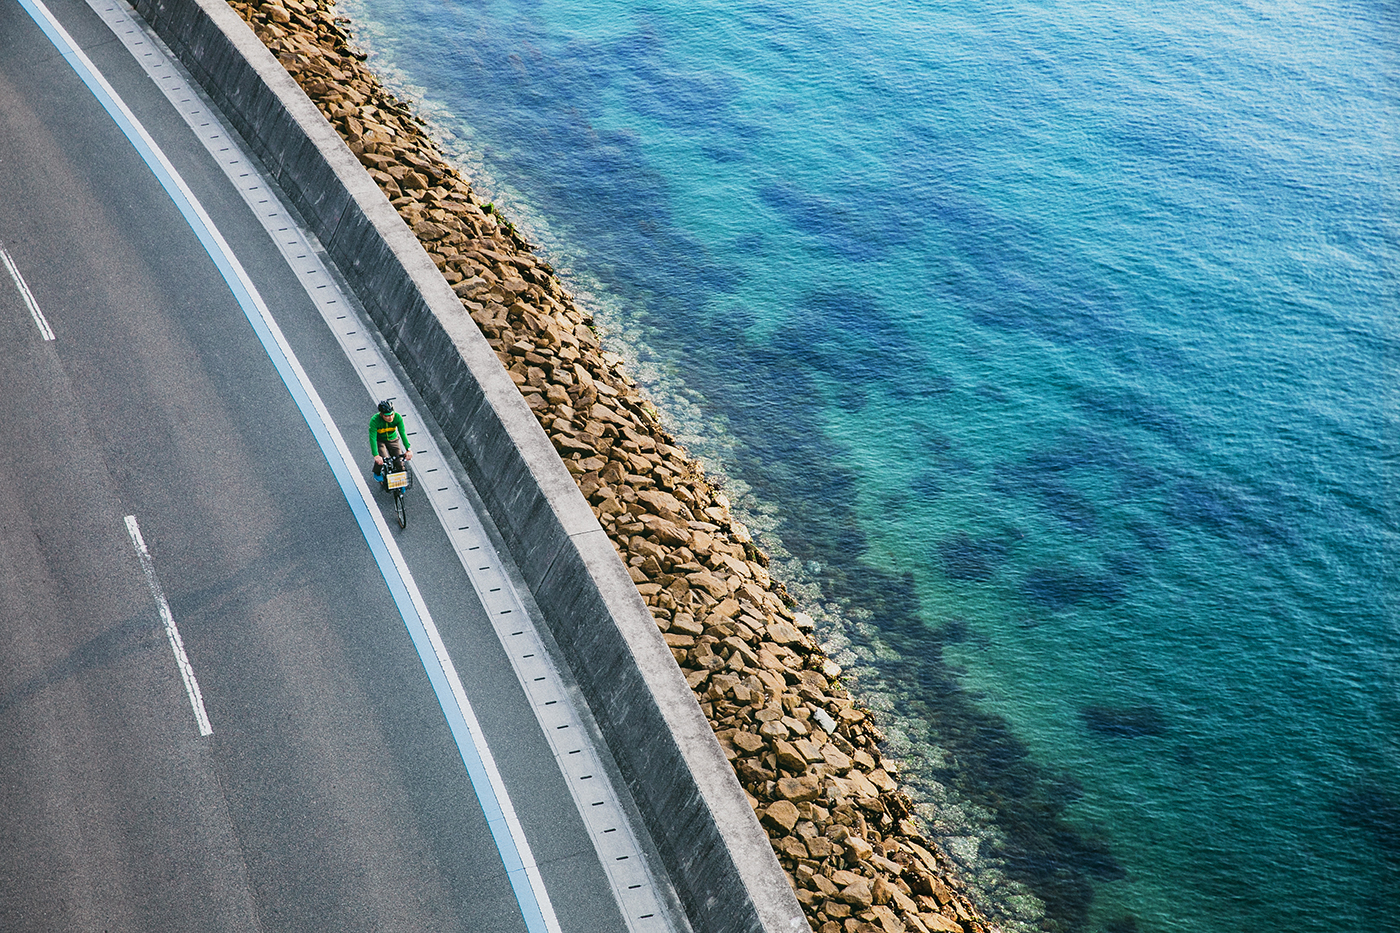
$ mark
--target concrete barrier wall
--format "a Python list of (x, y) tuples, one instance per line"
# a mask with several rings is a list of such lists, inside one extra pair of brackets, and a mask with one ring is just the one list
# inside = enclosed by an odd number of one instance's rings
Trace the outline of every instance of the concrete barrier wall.
[(809, 928), (797, 900), (723, 753), (622, 563), (536, 420), (481, 334), (411, 232), (322, 115), (246, 25), (222, 0), (134, 0), (137, 8), (228, 116), (318, 236), (384, 334), (470, 474), (576, 677), (652, 836), (693, 927), (699, 933), (786, 933)]

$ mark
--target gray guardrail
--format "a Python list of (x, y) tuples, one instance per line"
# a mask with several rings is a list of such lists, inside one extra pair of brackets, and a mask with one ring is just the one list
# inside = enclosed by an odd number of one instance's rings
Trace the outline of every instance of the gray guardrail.
[(575, 676), (662, 858), (665, 868), (696, 933), (785, 933), (809, 929), (799, 904), (721, 749), (626, 570), (557, 454), (490, 347), (417, 240), (336, 132), (257, 37), (223, 0), (135, 0), (134, 5), (223, 111), (307, 221), (382, 332), (467, 469)]

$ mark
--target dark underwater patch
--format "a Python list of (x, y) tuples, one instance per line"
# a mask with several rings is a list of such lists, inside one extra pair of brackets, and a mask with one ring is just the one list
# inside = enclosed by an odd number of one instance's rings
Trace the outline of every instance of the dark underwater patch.
[(845, 386), (835, 400), (836, 407), (845, 412), (856, 412), (865, 407), (868, 401), (867, 391), (859, 387)]
[[(1007, 331), (1026, 331), (1053, 343), (1105, 346), (1124, 333), (1116, 300), (1094, 293), (1100, 290), (1091, 283), (1066, 280), (1029, 281), (1023, 274), (995, 268), (996, 262), (978, 291), (984, 291), (981, 302), (974, 299), (961, 303), (973, 308), (970, 316), (977, 324)], [(1020, 265), (1014, 258), (1001, 262), (1005, 267)]]
[(1010, 498), (1033, 494), (1044, 509), (1076, 530), (1085, 533), (1093, 532), (1098, 523), (1097, 513), (1089, 499), (1063, 479), (1063, 469), (1047, 469), (1044, 465), (1032, 463), (997, 464), (991, 486), (998, 492)]
[(1001, 387), (986, 383), (978, 385), (974, 391), (979, 396), (1001, 404), (1009, 404), (1009, 399), (1005, 391)]
[(1146, 576), (1148, 571), (1146, 562), (1138, 555), (1129, 551), (1117, 551), (1106, 553), (1103, 557), (1103, 561), (1108, 571), (1120, 580), (1127, 579), (1135, 580)]
[(1173, 761), (1182, 766), (1188, 768), (1195, 768), (1199, 763), (1199, 756), (1193, 746), (1182, 744), (1175, 747), (1171, 753)]
[(939, 476), (929, 471), (924, 471), (914, 478), (910, 487), (912, 493), (923, 499), (933, 499), (939, 497), (943, 492), (943, 486)]
[(1043, 933), (1075, 933), (1086, 929), (1094, 882), (1123, 878), (1126, 874), (1101, 836), (1072, 827), (1064, 817), (1065, 809), (1083, 794), (1076, 782), (1040, 769), (1003, 719), (984, 713), (941, 659), (943, 645), (963, 640), (975, 641), (975, 630), (955, 620), (940, 631), (931, 631), (919, 624), (890, 626), (883, 634), (899, 656), (876, 664), (881, 676), (906, 698), (905, 723), (926, 720), (932, 742), (950, 750), (952, 766), (925, 776), (909, 772), (903, 776), (917, 792), (926, 778), (951, 787), (994, 812), (1005, 841), (999, 848), (984, 842), (984, 853), (1001, 860), (1009, 876), (1027, 884), (1046, 905)]
[(1183, 423), (1165, 407), (1133, 397), (1121, 391), (1112, 393), (1099, 391), (1079, 390), (1075, 405), (1081, 410), (1102, 416), (1107, 424), (1116, 430), (1125, 424), (1144, 428), (1165, 437), (1184, 442), (1188, 435)]
[(964, 476), (970, 475), (976, 471), (976, 464), (970, 459), (963, 457), (942, 457), (938, 462), (945, 472), (955, 475)]
[(1121, 583), (1112, 576), (1060, 566), (1039, 566), (1031, 569), (1022, 582), (1021, 592), (1027, 600), (1048, 609), (1058, 611), (1085, 604), (1112, 604), (1121, 601), (1125, 594)]
[(945, 434), (924, 426), (919, 426), (915, 430), (922, 446), (937, 454), (946, 454), (953, 450), (954, 444), (951, 438)]
[(1342, 825), (1361, 830), (1375, 847), (1392, 857), (1400, 857), (1400, 797), (1389, 792), (1378, 784), (1367, 783), (1334, 800), (1329, 808)]
[(955, 387), (953, 380), (944, 374), (925, 370), (914, 379), (902, 380), (889, 387), (888, 395), (891, 399), (910, 405), (917, 405), (951, 393)]
[[(750, 253), (760, 253), (764, 251), (768, 240), (764, 233), (756, 231), (750, 231), (737, 236), (734, 241), (734, 249), (739, 252)], [(745, 313), (742, 319), (747, 322), (750, 316)]]
[(1268, 502), (1256, 497), (1252, 502), (1236, 490), (1189, 480), (1178, 485), (1174, 501), (1166, 514), (1183, 526), (1197, 528), (1252, 551), (1264, 544), (1288, 544), (1291, 537), (1282, 502)]
[(1139, 520), (1132, 520), (1127, 523), (1126, 528), (1139, 542), (1143, 548), (1153, 551), (1164, 551), (1168, 549), (1170, 543), (1165, 533), (1158, 527)]
[(965, 618), (958, 617), (947, 621), (938, 631), (938, 636), (944, 644), (959, 644), (968, 645), (980, 649), (987, 649), (992, 643), (992, 639), (970, 625)]
[(910, 393), (911, 405), (952, 389), (950, 378), (930, 368), (916, 339), (895, 321), (895, 317), (865, 296), (837, 289), (815, 290), (805, 295), (800, 307), (771, 338), (768, 352), (784, 361), (783, 366), (806, 378), (815, 373), (841, 389), (836, 404), (843, 404), (844, 397), (878, 387), (895, 394)]
[(1154, 737), (1164, 735), (1168, 729), (1165, 717), (1153, 706), (1114, 707), (1103, 705), (1089, 705), (1080, 710), (1080, 715), (1089, 731), (1098, 735), (1117, 738)]
[(719, 164), (727, 164), (740, 163), (747, 160), (747, 154), (735, 148), (706, 145), (701, 147), (702, 152), (712, 161)]
[(791, 227), (814, 238), (827, 248), (851, 261), (866, 262), (885, 258), (892, 249), (909, 241), (910, 236), (898, 221), (901, 206), (872, 203), (879, 199), (872, 193), (852, 191), (849, 198), (842, 200), (820, 196), (792, 184), (768, 183), (759, 188), (758, 196), (766, 205), (780, 213)]
[(970, 626), (965, 618), (955, 618), (945, 623), (940, 630), (940, 637), (945, 644), (957, 644), (966, 642), (971, 631)]
[(713, 72), (679, 74), (668, 68), (644, 66), (634, 76), (630, 101), (637, 111), (648, 114), (669, 125), (681, 127), (692, 131), (698, 125), (708, 125), (721, 121), (736, 95), (731, 83)]
[(964, 533), (960, 533), (940, 543), (937, 547), (939, 561), (946, 576), (951, 579), (973, 581), (989, 581), (1006, 556), (1008, 548), (1006, 542), (993, 539), (974, 539)]

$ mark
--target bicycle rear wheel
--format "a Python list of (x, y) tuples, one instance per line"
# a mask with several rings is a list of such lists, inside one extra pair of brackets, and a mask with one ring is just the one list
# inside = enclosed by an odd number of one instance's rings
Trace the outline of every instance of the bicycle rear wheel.
[(406, 518), (405, 497), (402, 489), (396, 489), (394, 492), (394, 502), (397, 520), (400, 528), (405, 530), (406, 526)]

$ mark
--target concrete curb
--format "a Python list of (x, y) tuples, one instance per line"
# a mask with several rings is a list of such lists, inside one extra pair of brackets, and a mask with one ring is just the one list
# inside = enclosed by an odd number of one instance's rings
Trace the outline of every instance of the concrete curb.
[(133, 0), (136, 7), (225, 113), (312, 227), (380, 329), (462, 460), (573, 671), (661, 855), (664, 866), (697, 933), (789, 933), (810, 927), (726, 757), (667, 648), (642, 597), (545, 434), (476, 326), (412, 233), (335, 131), (257, 37), (223, 0)]

